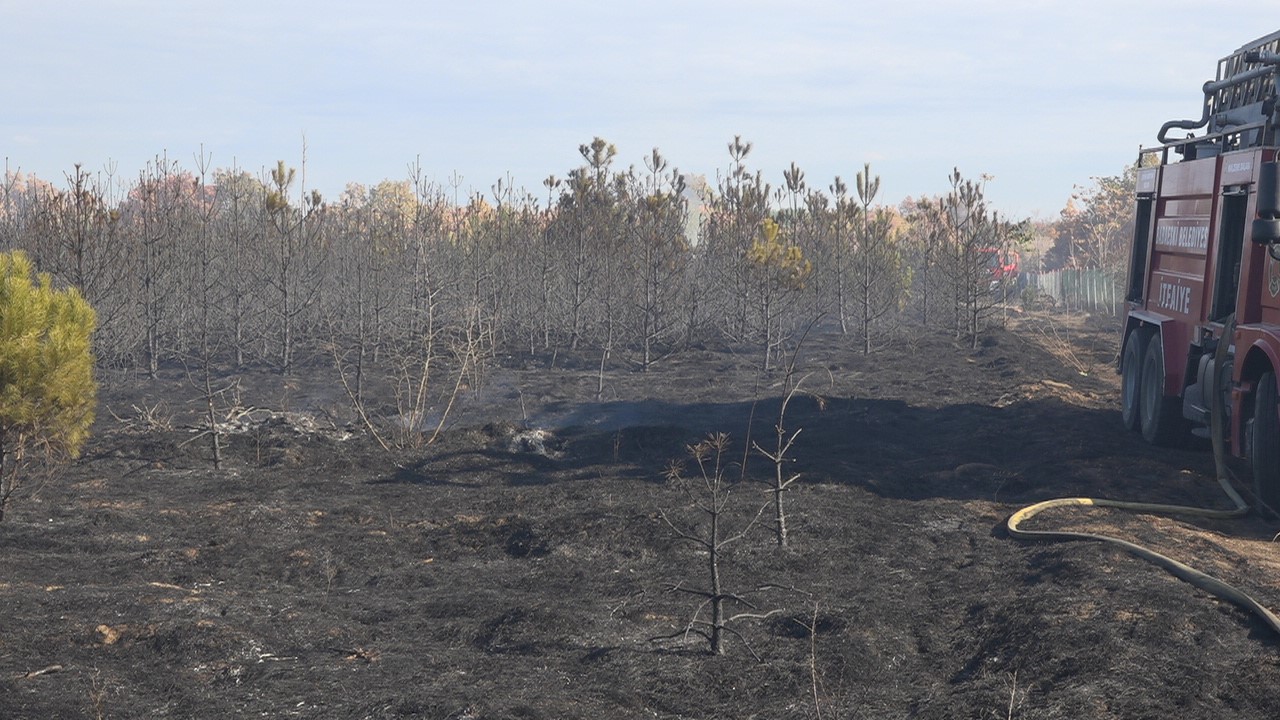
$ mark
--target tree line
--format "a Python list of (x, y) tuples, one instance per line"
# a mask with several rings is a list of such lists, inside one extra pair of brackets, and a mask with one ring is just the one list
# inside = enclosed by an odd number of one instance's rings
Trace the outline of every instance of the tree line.
[(379, 363), (403, 368), (402, 382), (411, 384), (425, 361), (464, 364), (500, 353), (581, 353), (643, 369), (694, 343), (725, 342), (757, 346), (762, 367), (771, 367), (804, 330), (821, 321), (839, 328), (865, 353), (890, 344), (905, 323), (939, 324), (974, 342), (1005, 298), (991, 270), (1002, 254), (1027, 242), (1034, 229), (1029, 220), (1012, 221), (990, 208), (983, 180), (951, 174), (949, 193), (888, 207), (878, 201), (880, 180), (866, 164), (850, 184), (838, 177), (824, 188), (813, 186), (794, 163), (776, 188), (750, 167), (751, 144), (737, 137), (728, 146), (727, 167), (712, 181), (684, 176), (655, 148), (639, 166), (618, 167), (616, 146), (597, 138), (580, 146), (581, 163), (561, 177), (549, 176), (536, 194), (500, 179), (487, 194), (460, 195), (458, 185), (430, 182), (418, 164), (402, 180), (350, 186), (336, 199), (325, 198), (305, 184), (305, 171), (282, 163), (256, 174), (237, 167), (215, 168), (202, 156), (191, 169), (160, 155), (129, 182), (75, 166), (62, 187), (7, 172), (0, 193), (0, 236), (8, 248), (21, 249), (58, 283), (76, 287), (98, 312), (95, 347), (100, 364), (155, 373), (165, 362), (269, 366), (289, 374), (301, 362), (333, 358), (358, 393), (368, 367)]

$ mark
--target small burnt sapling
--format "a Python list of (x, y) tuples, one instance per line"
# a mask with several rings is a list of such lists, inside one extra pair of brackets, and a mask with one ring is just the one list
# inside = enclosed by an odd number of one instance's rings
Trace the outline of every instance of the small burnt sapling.
[[(772, 463), (773, 469), (769, 492), (772, 502), (774, 518), (773, 530), (776, 543), (780, 548), (788, 545), (788, 530), (786, 510), (784, 504), (784, 494), (802, 475), (798, 472), (788, 472), (786, 465), (796, 462), (790, 453), (802, 429), (789, 430), (786, 426), (787, 411), (793, 398), (799, 393), (807, 394), (815, 400), (820, 411), (825, 409), (827, 401), (822, 397), (801, 388), (809, 376), (796, 377), (798, 355), (803, 344), (814, 324), (821, 320), (821, 315), (813, 320), (793, 349), (785, 365), (783, 389), (775, 425), (775, 442), (771, 450), (748, 437), (748, 449), (744, 454), (743, 462), (744, 474), (750, 451), (754, 451)], [(753, 402), (752, 411), (752, 421), (748, 422), (749, 429), (754, 425), (755, 407)], [(759, 397), (757, 384), (757, 403)]]
[[(722, 571), (729, 547), (746, 537), (759, 520), (768, 504), (761, 504), (745, 521), (726, 477), (726, 458), (730, 443), (727, 433), (715, 433), (687, 448), (698, 469), (697, 476), (687, 476), (681, 463), (673, 461), (666, 474), (669, 483), (684, 493), (689, 517), (674, 518), (665, 510), (660, 510), (661, 516), (678, 538), (705, 553), (705, 586), (688, 587), (681, 581), (669, 587), (671, 592), (687, 594), (701, 600), (685, 627), (671, 634), (653, 639), (658, 640), (696, 635), (706, 639), (710, 654), (724, 655), (726, 633), (745, 639), (731, 624), (740, 619), (765, 619), (781, 610), (761, 611), (743, 595), (725, 589)], [(727, 525), (735, 519), (741, 520), (741, 528), (734, 532)], [(729, 614), (730, 610), (740, 608), (744, 611)]]
[(802, 476), (799, 472), (787, 472), (786, 466), (796, 461), (790, 454), (793, 446), (802, 429), (788, 430), (786, 426), (786, 417), (789, 405), (798, 392), (808, 394), (815, 399), (820, 410), (825, 409), (825, 398), (801, 389), (808, 376), (796, 378), (797, 356), (804, 339), (808, 334), (807, 328), (804, 336), (794, 349), (785, 366), (783, 392), (778, 411), (777, 421), (774, 427), (776, 441), (772, 449), (767, 449), (754, 440), (749, 443), (752, 449), (771, 462), (773, 466), (773, 474), (769, 491), (774, 511), (774, 534), (777, 546), (783, 547), (788, 544), (788, 531), (786, 511), (784, 505), (784, 492)]

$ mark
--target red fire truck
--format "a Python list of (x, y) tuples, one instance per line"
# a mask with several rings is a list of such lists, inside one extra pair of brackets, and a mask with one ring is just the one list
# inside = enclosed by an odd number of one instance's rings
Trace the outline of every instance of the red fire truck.
[[(1186, 440), (1188, 431), (1208, 438), (1217, 412), (1228, 452), (1250, 462), (1259, 499), (1280, 510), (1280, 412), (1277, 400), (1277, 376), (1280, 372), (1280, 162), (1277, 157), (1280, 31), (1248, 43), (1218, 62), (1217, 78), (1204, 84), (1201, 118), (1167, 122), (1157, 135), (1161, 145), (1141, 152), (1136, 187), (1135, 229), (1128, 273), (1125, 320), (1119, 370), (1122, 377), (1122, 415), (1125, 425), (1154, 443), (1176, 444)], [(1181, 138), (1169, 138), (1172, 131), (1193, 131)]]
[(1016, 282), (1018, 277), (1020, 254), (1012, 248), (1005, 249), (995, 248), (984, 248), (979, 250), (986, 259), (986, 264), (990, 272), (991, 284), (993, 289)]

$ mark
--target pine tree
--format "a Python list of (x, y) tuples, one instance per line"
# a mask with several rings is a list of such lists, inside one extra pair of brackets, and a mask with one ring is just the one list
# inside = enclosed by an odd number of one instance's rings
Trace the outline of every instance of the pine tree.
[(91, 337), (95, 324), (95, 313), (76, 289), (56, 290), (48, 273), (34, 274), (32, 263), (23, 252), (0, 253), (0, 521), (14, 493), (34, 469), (77, 456), (89, 433), (97, 398)]
[(762, 220), (759, 234), (746, 253), (746, 260), (757, 282), (757, 307), (759, 328), (765, 351), (763, 369), (772, 369), (771, 361), (775, 353), (779, 353), (789, 336), (784, 327), (784, 315), (812, 272), (812, 262), (804, 257), (802, 249), (793, 243), (784, 241), (780, 234), (780, 225), (770, 217)]

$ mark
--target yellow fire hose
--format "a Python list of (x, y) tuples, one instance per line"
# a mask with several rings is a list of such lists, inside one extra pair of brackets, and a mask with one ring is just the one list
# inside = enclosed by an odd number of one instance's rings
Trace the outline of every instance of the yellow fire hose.
[[(1073, 531), (1025, 530), (1020, 525), (1043, 511), (1058, 507), (1077, 506), (1104, 507), (1136, 512), (1187, 515), (1216, 519), (1233, 519), (1249, 514), (1250, 508), (1230, 483), (1230, 472), (1225, 465), (1222, 428), (1221, 395), (1217, 387), (1218, 372), (1214, 372), (1213, 405), (1211, 423), (1217, 481), (1236, 507), (1229, 510), (1215, 510), (1185, 506), (1097, 499), (1080, 497), (1051, 499), (1022, 508), (1010, 516), (1006, 524), (1008, 532), (1012, 537), (1024, 540), (1083, 540), (1104, 542), (1118, 547), (1168, 571), (1176, 577), (1221, 599), (1235, 604), (1257, 616), (1280, 636), (1280, 618), (1243, 591), (1174, 559), (1143, 546), (1118, 538), (1101, 534)], [(1232, 315), (1228, 320), (1216, 353), (1217, 368), (1221, 368), (1229, 338), (1234, 328), (1235, 319)]]

